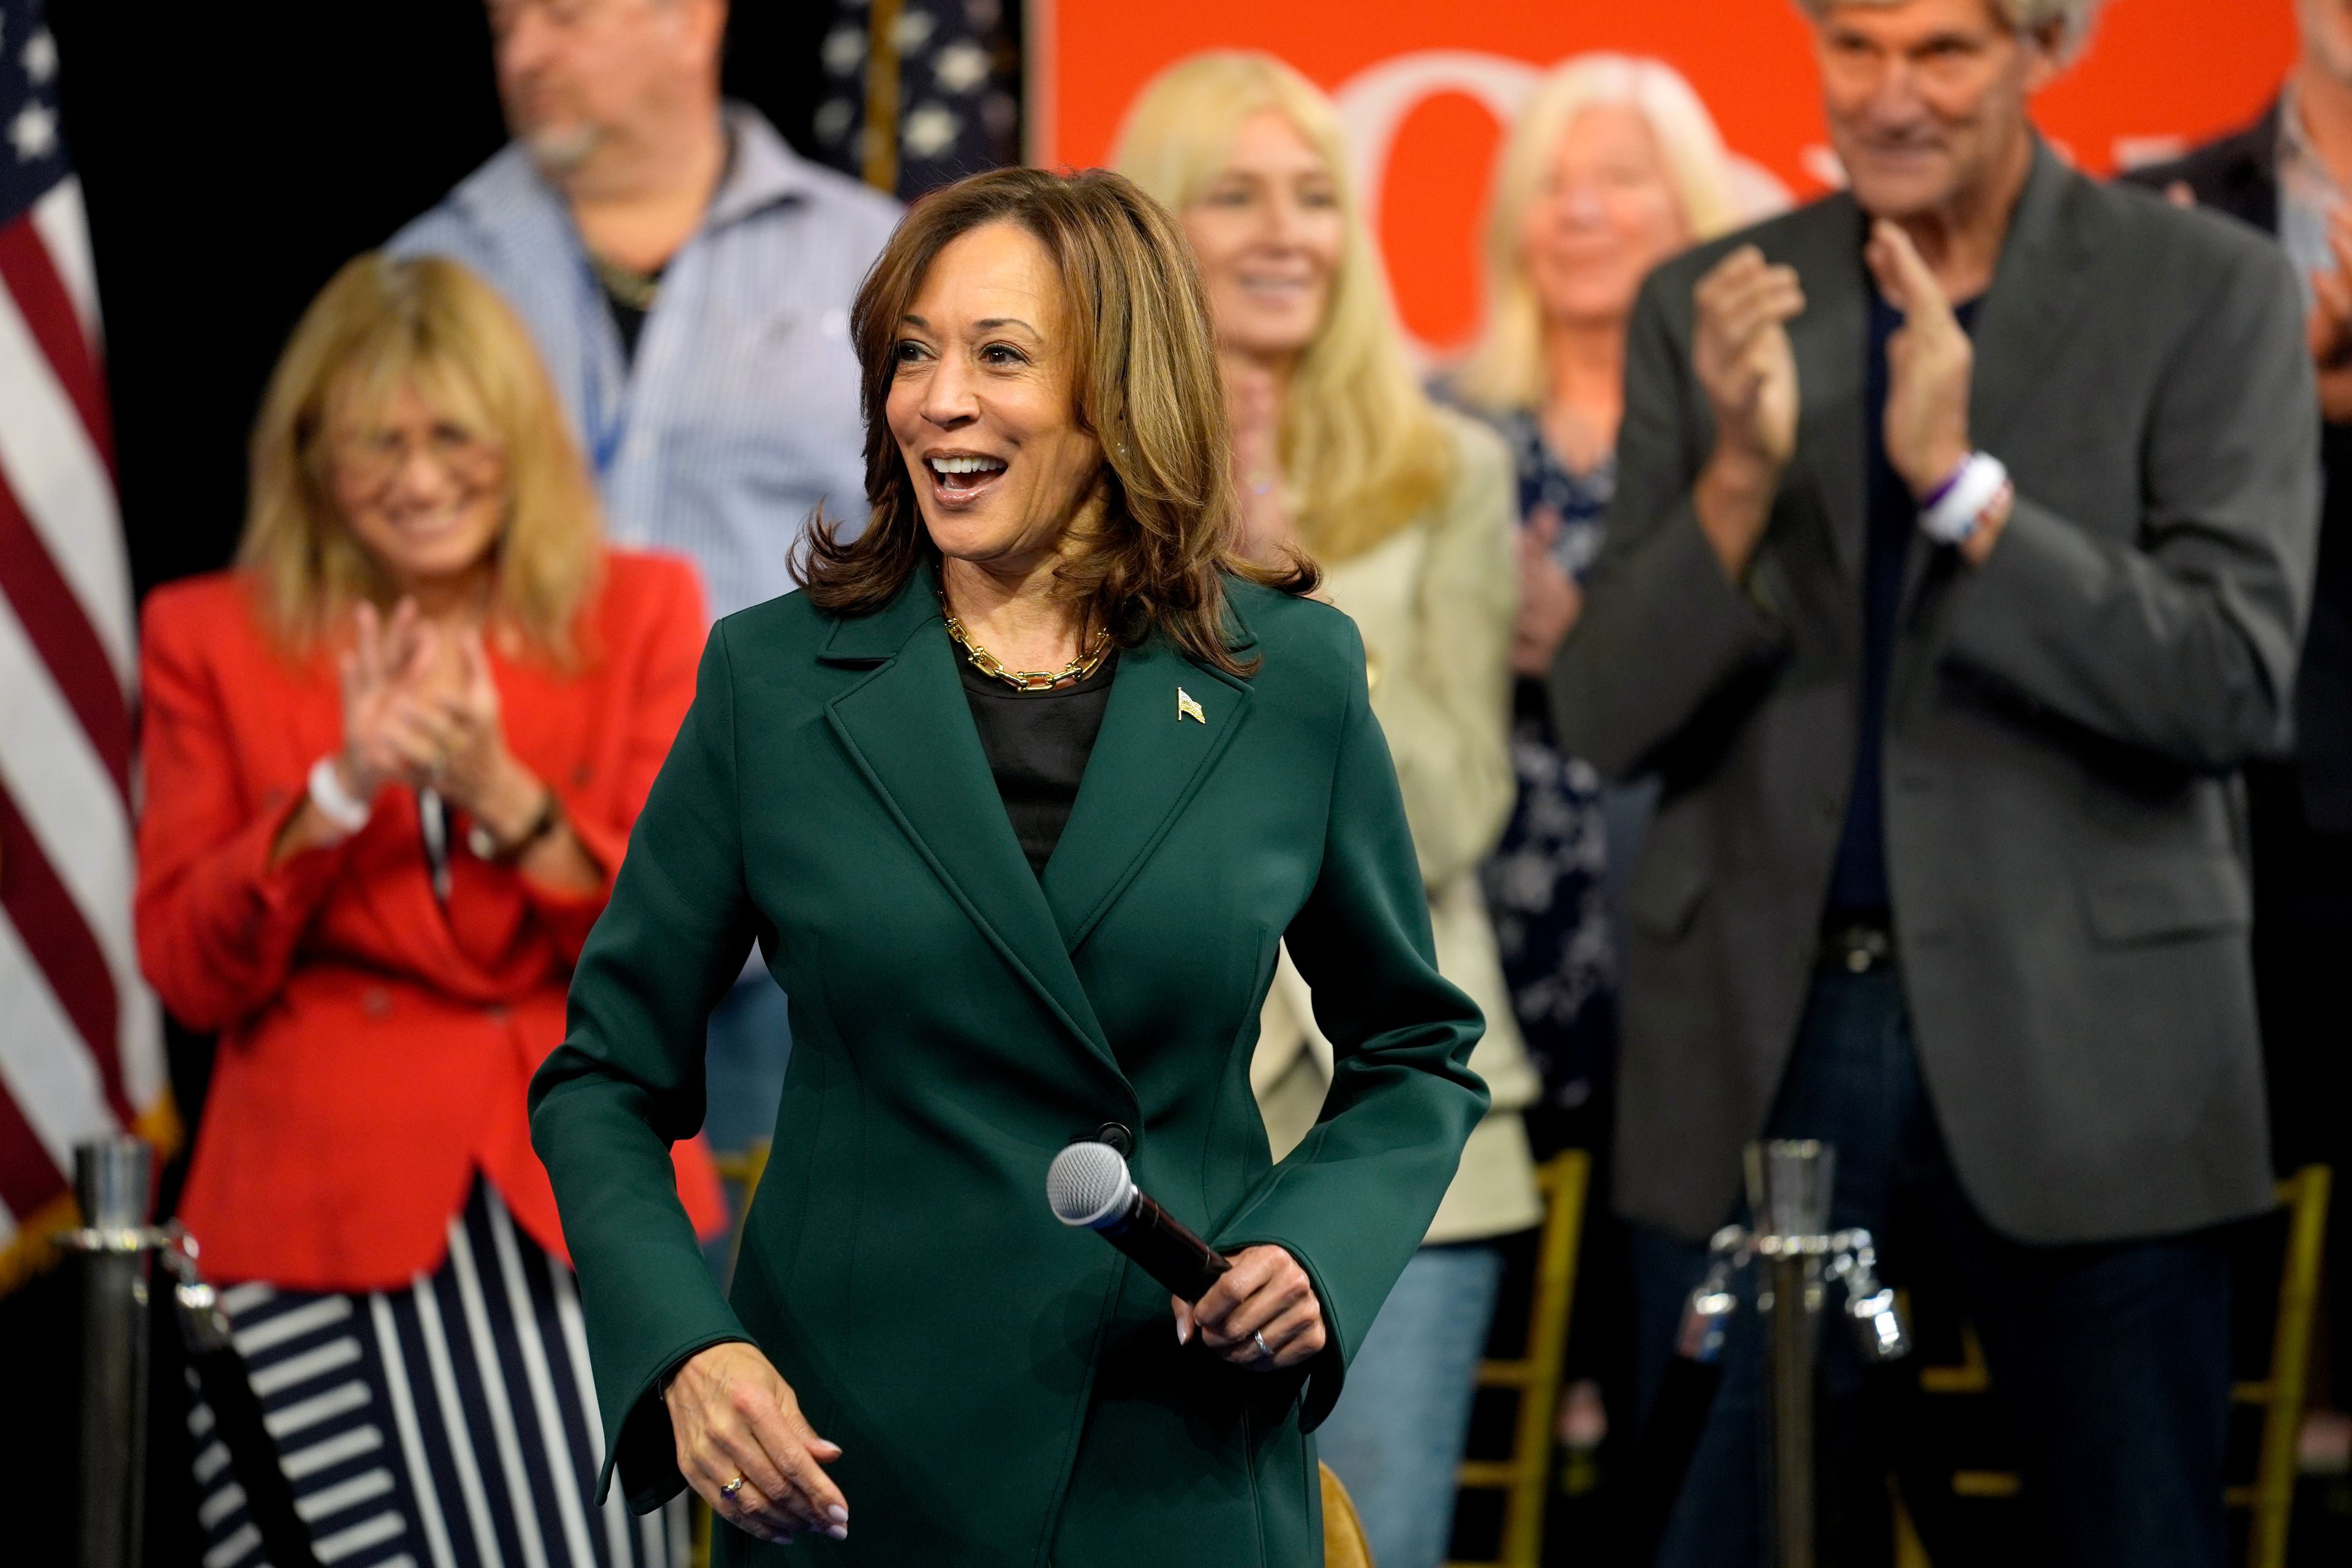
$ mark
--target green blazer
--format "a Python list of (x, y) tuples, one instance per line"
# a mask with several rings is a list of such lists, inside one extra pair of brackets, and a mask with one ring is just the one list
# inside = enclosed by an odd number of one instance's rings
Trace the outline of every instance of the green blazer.
[[(1067, 828), (1041, 880), (1024, 859), (979, 743), (927, 570), (891, 607), (864, 619), (830, 618), (795, 594), (721, 620), (709, 639), (694, 704), (654, 787), (572, 986), (568, 1037), (533, 1081), (532, 1137), (552, 1178), (581, 1289), (612, 1468), (641, 1510), (680, 1489), (658, 1379), (693, 1351), (729, 1339), (756, 1342), (845, 1457), (829, 1468), (850, 1501), (850, 1541), (803, 1538), (795, 1562), (1097, 1568), (1320, 1563), (1319, 1495), (1311, 1431), (1338, 1396), (1345, 1366), (1430, 1222), (1487, 1095), (1465, 1064), (1484, 1026), (1476, 1006), (1436, 973), (1423, 883), (1353, 622), (1328, 605), (1233, 583), (1236, 638), (1263, 662), (1249, 679), (1215, 673), (1156, 639), (1120, 656), (1104, 721)], [(1332, 1348), (1289, 1373), (1249, 1373), (1176, 1342), (1166, 1293), (1099, 1237), (1059, 1225), (1044, 1198), (1052, 1157), (1109, 1122), (1132, 1130), (1138, 1182), (1222, 1248), (1279, 1243), (1302, 1262), (1320, 1295)], [(720, 1295), (675, 1193), (667, 1146), (701, 1124), (705, 1022), (754, 939), (790, 999), (794, 1044), (765, 1176), (747, 1220), (730, 1298)], [(1336, 1075), (1320, 1124), (1276, 1166), (1246, 1077), (1262, 1004), (1285, 935), (1336, 1050)], [(725, 1530), (721, 1562), (770, 1561), (749, 1537)]]

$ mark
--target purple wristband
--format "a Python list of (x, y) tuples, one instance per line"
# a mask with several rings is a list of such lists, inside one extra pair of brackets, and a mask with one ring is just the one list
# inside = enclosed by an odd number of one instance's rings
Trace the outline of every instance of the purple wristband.
[(1937, 485), (1919, 503), (1919, 510), (1924, 512), (1931, 511), (1950, 494), (1968, 470), (1969, 460), (1975, 455), (1971, 453), (1961, 460), (1946, 479)]

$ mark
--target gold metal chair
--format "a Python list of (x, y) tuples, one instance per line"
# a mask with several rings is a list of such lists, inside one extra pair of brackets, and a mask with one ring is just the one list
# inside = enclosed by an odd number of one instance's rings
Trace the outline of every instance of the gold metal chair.
[(1479, 1369), (1479, 1387), (1515, 1390), (1517, 1403), (1511, 1451), (1506, 1459), (1465, 1461), (1457, 1483), (1462, 1489), (1499, 1491), (1505, 1495), (1500, 1554), (1492, 1560), (1454, 1563), (1448, 1568), (1538, 1568), (1541, 1555), (1545, 1509), (1549, 1489), (1552, 1428), (1559, 1403), (1581, 1232), (1590, 1180), (1590, 1155), (1575, 1149), (1553, 1157), (1539, 1169), (1538, 1180), (1546, 1200), (1546, 1215), (1539, 1238), (1526, 1354), (1518, 1359), (1485, 1361)]
[[(2309, 1164), (2278, 1184), (2278, 1201), (2287, 1212), (2286, 1237), (2266, 1375), (2261, 1380), (2235, 1384), (2232, 1403), (2263, 1412), (2254, 1477), (2251, 1484), (2229, 1485), (2224, 1494), (2227, 1506), (2252, 1510), (2245, 1568), (2284, 1568), (2297, 1469), (2297, 1452), (2331, 1188), (2331, 1170)], [(1965, 1331), (1960, 1364), (1921, 1369), (1921, 1388), (1929, 1394), (1982, 1394), (1990, 1387), (1984, 1354), (1973, 1331)], [(1977, 1499), (2013, 1498), (2020, 1489), (2019, 1477), (2009, 1471), (1957, 1469), (1951, 1482), (1956, 1497)], [(1932, 1568), (1931, 1562), (1909, 1519), (1897, 1505), (1896, 1568)]]
[(760, 1138), (740, 1151), (714, 1155), (714, 1164), (722, 1181), (740, 1187), (741, 1200), (733, 1207), (730, 1238), (729, 1268), (730, 1276), (740, 1256), (744, 1219), (761, 1181), (771, 1152), (771, 1141)]
[(1325, 1568), (1375, 1568), (1363, 1527), (1349, 1496), (1328, 1464), (1319, 1467), (1324, 1526)]
[(2261, 1407), (2264, 1413), (2255, 1478), (2252, 1486), (2231, 1489), (2226, 1497), (2231, 1505), (2252, 1509), (2247, 1568), (2284, 1568), (2298, 1463), (2297, 1450), (2306, 1388), (2310, 1341), (2315, 1313), (2332, 1178), (2329, 1166), (2306, 1165), (2280, 1185), (2279, 1195), (2290, 1215), (2268, 1375), (2261, 1382), (2238, 1384), (2232, 1393), (2235, 1403)]

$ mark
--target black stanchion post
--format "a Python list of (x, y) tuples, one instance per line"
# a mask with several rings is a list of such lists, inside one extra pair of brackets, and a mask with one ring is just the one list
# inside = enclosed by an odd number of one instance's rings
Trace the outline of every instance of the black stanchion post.
[(1826, 1235), (1835, 1152), (1816, 1141), (1783, 1141), (1748, 1147), (1747, 1175), (1750, 1207), (1761, 1228), (1753, 1240), (1766, 1260), (1769, 1289), (1758, 1301), (1768, 1319), (1768, 1437), (1773, 1483), (1771, 1535), (1774, 1568), (1812, 1568), (1816, 1559), (1816, 1484), (1814, 1460), (1814, 1384), (1820, 1314), (1824, 1296), (1822, 1264), (1832, 1239)]
[(81, 1256), (83, 1331), (79, 1516), (81, 1568), (139, 1568), (142, 1547), (148, 1380), (152, 1150), (136, 1137), (117, 1136), (77, 1146), (75, 1185), (85, 1226), (66, 1239)]
[(1711, 1240), (1708, 1273), (1688, 1300), (1675, 1362), (1639, 1450), (1627, 1533), (1633, 1562), (1645, 1564), (1654, 1557), (1705, 1426), (1720, 1372), (1727, 1322), (1738, 1306), (1734, 1279), (1754, 1263), (1763, 1266), (1756, 1303), (1768, 1321), (1762, 1384), (1771, 1489), (1769, 1528), (1772, 1568), (1813, 1568), (1818, 1551), (1814, 1434), (1820, 1314), (1832, 1283), (1844, 1290), (1845, 1312), (1865, 1363), (1883, 1363), (1907, 1355), (1910, 1343), (1892, 1292), (1877, 1281), (1874, 1241), (1867, 1230), (1827, 1231), (1835, 1151), (1815, 1141), (1751, 1143), (1746, 1152), (1750, 1225), (1727, 1226)]

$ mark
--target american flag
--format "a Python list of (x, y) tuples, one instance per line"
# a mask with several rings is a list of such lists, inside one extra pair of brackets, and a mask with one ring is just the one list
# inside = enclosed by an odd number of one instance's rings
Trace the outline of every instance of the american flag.
[[(908, 200), (967, 174), (1021, 162), (1019, 20), (1003, 0), (835, 0), (835, 21), (820, 47), (827, 88), (813, 116), (813, 128), (826, 162)], [(867, 128), (869, 118), (887, 118), (896, 133), (878, 135)]]
[(59, 133), (57, 47), (37, 0), (0, 0), (0, 1290), (42, 1262), (52, 1234), (75, 1221), (69, 1185), (74, 1144), (126, 1129), (165, 1142), (170, 1117), (157, 1003), (140, 980), (131, 931), (131, 689), (135, 669), (129, 582), (116, 492), (95, 288), (79, 185)]

